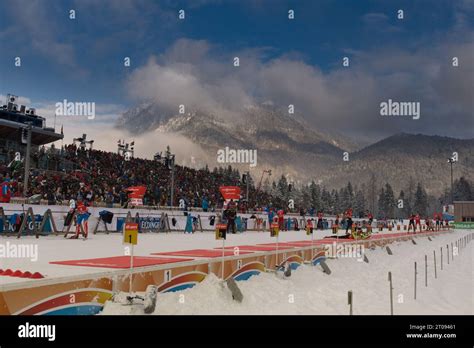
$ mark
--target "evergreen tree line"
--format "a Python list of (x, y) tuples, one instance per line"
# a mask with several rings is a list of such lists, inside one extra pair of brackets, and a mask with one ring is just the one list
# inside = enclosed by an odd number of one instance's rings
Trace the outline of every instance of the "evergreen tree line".
[[(441, 212), (443, 206), (451, 202), (450, 188), (446, 187), (443, 194), (439, 197), (428, 195), (422, 183), (410, 178), (406, 186), (396, 194), (389, 182), (379, 186), (373, 176), (369, 182), (358, 186), (348, 182), (346, 186), (339, 189), (328, 189), (312, 181), (309, 185), (298, 187), (294, 186), (282, 175), (277, 183), (273, 182), (270, 186), (267, 180), (263, 186), (264, 190), (271, 194), (272, 206), (290, 211), (308, 210), (321, 211), (327, 214), (341, 214), (349, 208), (353, 209), (354, 216), (364, 216), (366, 211), (370, 211), (376, 218), (405, 218), (412, 214), (419, 214), (423, 216), (432, 216), (434, 212)], [(474, 201), (474, 183), (462, 177), (454, 181), (453, 190), (454, 201)], [(288, 205), (290, 199), (294, 200), (294, 208), (290, 209)]]
[[(354, 216), (364, 216), (366, 211), (370, 211), (376, 218), (405, 218), (412, 214), (419, 214), (423, 216), (432, 216), (434, 212), (441, 212), (443, 205), (451, 204), (451, 193), (450, 186), (445, 186), (443, 194), (438, 197), (428, 195), (422, 183), (410, 177), (404, 188), (395, 193), (390, 183), (378, 184), (375, 175), (371, 174), (370, 180), (358, 186), (348, 182), (346, 186), (339, 189), (329, 189), (313, 181), (309, 185), (296, 186), (288, 181), (286, 177), (282, 175), (277, 182), (270, 182), (266, 177), (257, 193), (259, 178), (255, 179), (251, 175), (246, 178), (249, 182), (250, 200), (259, 205), (269, 205), (289, 211), (297, 212), (303, 209), (307, 211), (312, 209), (316, 212), (322, 211), (326, 214), (341, 214), (349, 208), (353, 209)], [(229, 185), (240, 185), (244, 198), (246, 186), (238, 169), (229, 166), (225, 168), (214, 168), (211, 173), (223, 180), (222, 184)], [(453, 182), (453, 201), (474, 201), (474, 182), (462, 177)], [(294, 200), (294, 208), (289, 208), (290, 199)], [(203, 170), (209, 172), (207, 165)]]

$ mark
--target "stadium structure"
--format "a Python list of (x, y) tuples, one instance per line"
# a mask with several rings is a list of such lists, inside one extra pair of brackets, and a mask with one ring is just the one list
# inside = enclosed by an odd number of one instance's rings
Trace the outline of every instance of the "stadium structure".
[(24, 105), (19, 105), (17, 96), (8, 93), (6, 103), (1, 106), (0, 111), (0, 162), (8, 163), (14, 159), (16, 153), (19, 153), (23, 159), (28, 150), (28, 139), (30, 138), (31, 151), (36, 151), (41, 146), (63, 139), (63, 135), (56, 133), (54, 128), (46, 127), (46, 120), (44, 117), (37, 115), (35, 108), (28, 108)]

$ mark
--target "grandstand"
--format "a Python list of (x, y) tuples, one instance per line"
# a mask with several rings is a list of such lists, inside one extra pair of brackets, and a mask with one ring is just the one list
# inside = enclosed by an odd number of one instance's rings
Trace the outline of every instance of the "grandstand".
[(46, 127), (46, 123), (45, 118), (36, 114), (36, 110), (32, 108), (27, 109), (25, 105), (17, 105), (18, 97), (8, 93), (6, 103), (0, 106), (0, 163), (10, 163), (14, 158), (16, 153), (20, 153), (22, 157), (26, 154), (28, 130), (31, 125), (31, 151), (37, 151), (40, 146), (54, 142), (63, 138), (63, 135), (55, 132), (54, 128)]
[[(170, 187), (171, 179), (170, 170), (163, 162), (133, 157), (127, 160), (120, 154), (96, 150), (83, 150), (72, 144), (65, 146), (62, 151), (53, 153), (45, 151), (41, 154), (41, 158), (46, 157), (58, 163), (67, 162), (76, 162), (76, 168), (71, 171), (66, 170), (32, 173), (32, 184), (30, 194), (40, 194), (44, 195), (51, 191), (57, 195), (57, 200), (68, 200), (80, 196), (88, 201), (92, 205), (107, 205), (118, 204), (122, 207), (127, 200), (125, 189), (132, 186), (143, 185), (147, 187), (143, 204), (151, 206), (177, 206), (182, 198), (188, 207), (201, 207), (204, 198), (208, 201), (210, 207), (217, 207), (222, 205), (222, 199), (219, 192), (219, 185), (240, 185), (240, 177), (234, 173), (223, 169), (212, 172), (205, 168), (198, 170), (181, 166), (175, 166), (175, 181), (174, 185), (175, 197), (174, 202), (170, 202)], [(42, 181), (46, 181), (47, 185), (42, 185)]]
[[(199, 170), (177, 165), (173, 167), (174, 175), (172, 180), (171, 169), (158, 158), (150, 160), (126, 156), (124, 154), (101, 151), (75, 143), (56, 148), (53, 143), (48, 149), (44, 146), (62, 139), (65, 135), (56, 133), (54, 128), (46, 127), (45, 118), (37, 115), (35, 109), (17, 104), (18, 97), (8, 93), (6, 102), (0, 109), (0, 182), (8, 182), (12, 202), (22, 202), (22, 199), (34, 196), (36, 201), (42, 200), (49, 205), (66, 204), (69, 199), (84, 198), (90, 206), (124, 207), (128, 200), (126, 189), (131, 186), (142, 185), (147, 189), (143, 200), (144, 206), (175, 206), (184, 205), (188, 208), (200, 208), (204, 205), (210, 209), (222, 208), (223, 201), (218, 188), (223, 185), (246, 186), (241, 180), (239, 172), (230, 168), (225, 169), (221, 168), (210, 171), (207, 167)], [(270, 202), (269, 195), (259, 191), (259, 202)], [(250, 184), (249, 197), (256, 197), (255, 187)], [(26, 190), (24, 180), (26, 170), (29, 174)], [(247, 202), (242, 201), (240, 209), (247, 209)], [(86, 134), (76, 139), (85, 139)], [(170, 193), (172, 184), (174, 196)], [(94, 140), (88, 140), (91, 145)]]
[[(91, 206), (111, 206), (116, 205), (123, 206), (127, 199), (125, 189), (131, 186), (144, 185), (147, 189), (144, 199), (144, 204), (151, 206), (178, 206), (183, 199), (187, 207), (201, 207), (203, 199), (207, 200), (210, 209), (222, 206), (223, 200), (219, 192), (219, 185), (241, 185), (239, 174), (234, 171), (221, 169), (210, 172), (207, 168), (197, 170), (182, 166), (175, 166), (175, 196), (174, 203), (170, 201), (170, 169), (159, 161), (136, 158), (125, 159), (119, 154), (97, 150), (82, 150), (72, 143), (60, 150), (41, 148), (32, 155), (33, 168), (30, 173), (30, 183), (27, 196), (40, 195), (49, 201), (54, 200), (49, 204), (56, 204), (63, 201), (80, 197), (86, 199)], [(12, 197), (21, 197), (23, 192), (21, 188), (22, 171), (4, 167), (1, 173), (5, 176), (9, 175), (12, 192)], [(249, 192), (255, 196), (255, 190), (252, 186)], [(267, 195), (264, 193), (259, 193), (260, 197)]]

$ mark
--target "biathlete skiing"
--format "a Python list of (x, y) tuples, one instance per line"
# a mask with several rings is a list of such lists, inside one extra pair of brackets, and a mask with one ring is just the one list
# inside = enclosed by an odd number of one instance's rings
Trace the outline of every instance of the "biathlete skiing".
[[(416, 214), (415, 219), (415, 224), (417, 227), (418, 225), (420, 229), (420, 233), (422, 231), (421, 222), (421, 218), (419, 214), (420, 213)], [(416, 233), (416, 229), (415, 227), (415, 231)]]
[(413, 228), (414, 234), (416, 231), (415, 220), (415, 216), (413, 213), (410, 217), (409, 222), (408, 231), (409, 233), (412, 226)]
[(72, 239), (78, 239), (81, 232), (81, 228), (82, 226), (83, 237), (84, 235), (84, 240), (87, 239), (88, 235), (88, 219), (90, 215), (90, 214), (87, 207), (84, 203), (82, 199), (83, 198), (78, 198), (78, 202), (76, 208), (75, 207), (76, 215), (76, 234), (73, 236), (69, 238)]
[(224, 215), (227, 220), (227, 232), (230, 233), (234, 234), (236, 233), (236, 229), (235, 220), (237, 216), (237, 206), (235, 202), (231, 199), (228, 204), (226, 210), (224, 211)]
[(428, 215), (425, 220), (427, 228), (427, 231), (435, 231), (434, 224), (434, 223)]
[(337, 234), (337, 233), (339, 229), (339, 214), (336, 214), (336, 218), (332, 226), (332, 228), (333, 234)]
[(319, 211), (317, 215), (318, 216), (317, 225), (317, 229), (322, 230), (323, 230), (323, 212), (321, 211)]
[(278, 223), (280, 231), (284, 230), (285, 229), (284, 224), (284, 214), (285, 214), (283, 209), (279, 209), (277, 212), (278, 219)]
[(268, 212), (268, 222), (269, 230), (271, 231), (272, 229), (271, 224), (273, 223), (273, 219), (275, 215), (275, 213), (273, 209), (274, 208), (270, 208)]
[(311, 219), (309, 217), (306, 222), (306, 231), (307, 235), (312, 235), (313, 233), (313, 224)]
[(371, 212), (367, 211), (368, 224), (371, 226), (373, 221), (373, 214)]
[(353, 223), (352, 217), (353, 211), (352, 213), (352, 208), (350, 208), (346, 211), (345, 216), (346, 214), (346, 235), (350, 234), (349, 233), (348, 230), (352, 231), (352, 227)]
[(439, 231), (441, 230), (442, 218), (442, 213), (434, 213), (434, 215), (436, 226), (436, 230)]

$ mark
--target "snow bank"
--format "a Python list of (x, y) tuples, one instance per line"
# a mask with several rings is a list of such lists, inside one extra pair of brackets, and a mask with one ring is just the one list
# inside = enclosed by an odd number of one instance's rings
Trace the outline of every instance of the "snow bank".
[[(291, 278), (283, 279), (272, 273), (263, 274), (238, 283), (244, 297), (242, 304), (233, 301), (230, 292), (217, 277), (212, 274), (194, 288), (179, 292), (158, 294), (155, 315), (185, 314), (348, 314), (347, 291), (353, 290), (354, 315), (374, 314), (389, 315), (390, 311), (388, 271), (392, 272), (395, 314), (474, 314), (474, 263), (473, 250), (474, 242), (469, 243), (448, 265), (446, 258), (446, 244), (450, 244), (458, 239), (471, 231), (458, 231), (435, 237), (430, 241), (426, 237), (416, 239), (417, 245), (407, 242), (394, 243), (390, 245), (394, 255), (388, 255), (385, 249), (365, 250), (370, 263), (360, 262), (353, 258), (343, 258), (331, 260), (327, 262), (332, 271), (331, 275), (324, 274), (319, 267), (303, 266), (293, 272)], [(144, 314), (141, 305), (125, 306), (110, 302), (105, 305), (103, 314)], [(418, 264), (417, 300), (413, 299), (414, 269), (415, 260)], [(428, 287), (425, 287), (424, 258), (426, 253), (428, 257)], [(435, 249), (437, 258), (437, 279), (434, 278), (434, 266), (433, 253)], [(440, 247), (443, 248), (443, 271), (440, 270)]]

